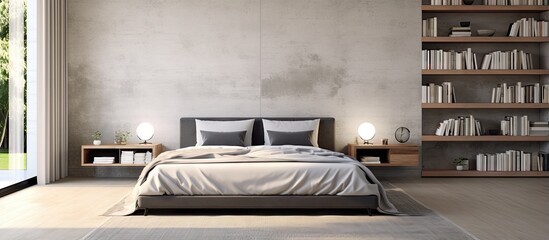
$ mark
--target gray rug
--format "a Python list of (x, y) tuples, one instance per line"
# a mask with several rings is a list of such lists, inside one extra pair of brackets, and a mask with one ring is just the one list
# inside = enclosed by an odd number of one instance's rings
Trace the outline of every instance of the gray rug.
[(369, 216), (365, 213), (345, 212), (343, 216), (340, 211), (336, 213), (322, 212), (271, 212), (251, 213), (231, 211), (227, 213), (195, 211), (191, 212), (154, 212), (148, 216), (135, 215), (123, 217), (112, 217), (99, 228), (87, 235), (84, 239), (177, 239), (233, 239), (237, 240), (250, 239), (336, 239), (340, 240), (361, 239), (476, 239), (449, 221), (414, 200), (402, 190), (389, 185), (387, 192), (390, 200), (394, 203), (401, 212), (408, 214), (408, 216), (397, 216), (379, 215)]

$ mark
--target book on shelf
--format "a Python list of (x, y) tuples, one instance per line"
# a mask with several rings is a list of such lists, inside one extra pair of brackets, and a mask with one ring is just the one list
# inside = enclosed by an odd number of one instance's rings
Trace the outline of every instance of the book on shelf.
[(438, 36), (437, 29), (437, 17), (433, 17), (431, 18), (423, 19), (422, 22), (422, 37), (436, 37)]
[(463, 5), (463, 0), (431, 0), (430, 3), (430, 5)]
[(456, 103), (455, 90), (451, 82), (444, 82), (440, 85), (436, 85), (435, 83), (431, 83), (427, 85), (422, 85), (422, 103)]
[(134, 162), (134, 152), (132, 151), (121, 151), (120, 162), (122, 164), (133, 164)]
[(450, 30), (450, 37), (470, 37), (471, 35), (471, 28), (469, 27), (451, 27)]
[(135, 153), (134, 156), (134, 164), (145, 164), (145, 157), (146, 153)]
[(426, 49), (422, 50), (422, 69), (445, 70), (474, 70), (478, 69), (478, 64), (477, 60), (476, 53), (472, 52), (472, 48), (469, 48), (465, 51), (460, 51), (462, 52), (452, 50), (448, 51), (442, 50), (428, 50)]
[(534, 6), (545, 5), (549, 5), (549, 0), (483, 0), (483, 5), (511, 5), (515, 6), (524, 5)]
[(505, 116), (505, 118), (504, 119), (500, 121), (500, 125), (501, 135), (508, 136), (529, 136), (530, 134), (530, 121), (528, 120), (528, 116), (525, 115), (520, 117), (516, 116)]
[(537, 164), (539, 172), (540, 171), (549, 171), (549, 153), (544, 152), (540, 152), (538, 155)]
[(115, 159), (115, 157), (94, 157), (93, 164), (113, 164)]
[(151, 162), (152, 160), (152, 153), (149, 151), (148, 150), (145, 154), (145, 164), (147, 164)]
[(549, 37), (549, 21), (537, 20), (533, 18), (522, 18), (513, 23), (510, 24), (508, 31), (507, 36), (514, 37)]
[(435, 136), (477, 136), (484, 135), (485, 131), (480, 121), (476, 120), (472, 114), (468, 116), (458, 116), (456, 119), (452, 118), (442, 121), (439, 125), (435, 132)]
[(362, 156), (360, 159), (361, 162), (368, 164), (381, 164), (381, 160), (379, 156)]
[(530, 122), (529, 133), (530, 136), (549, 136), (549, 122)]

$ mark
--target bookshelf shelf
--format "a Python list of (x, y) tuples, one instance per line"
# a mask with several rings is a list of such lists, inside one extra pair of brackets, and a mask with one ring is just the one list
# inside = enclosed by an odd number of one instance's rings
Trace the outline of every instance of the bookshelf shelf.
[(422, 135), (422, 141), (425, 142), (484, 142), (540, 142), (549, 141), (549, 136), (508, 136), (494, 135), (472, 136), (446, 136), (426, 135)]
[(549, 103), (422, 103), (422, 108), (425, 109), (549, 109)]
[(425, 43), (540, 43), (549, 42), (549, 37), (479, 37), (473, 36), (475, 37), (422, 37), (422, 42)]
[(539, 75), (549, 75), (549, 69), (531, 69), (527, 70), (422, 70), (422, 75)]
[(549, 6), (498, 6), (476, 5), (469, 5), (451, 6), (429, 5), (422, 5), (422, 11), (425, 12), (453, 13), (518, 13), (516, 12), (522, 13), (526, 12), (531, 13), (537, 13), (547, 11), (549, 11)]
[(471, 170), (467, 171), (445, 170), (425, 170), (425, 168), (422, 172), (422, 177), (549, 177), (549, 171), (534, 171), (518, 172), (520, 171), (514, 172), (503, 172), (477, 171)]

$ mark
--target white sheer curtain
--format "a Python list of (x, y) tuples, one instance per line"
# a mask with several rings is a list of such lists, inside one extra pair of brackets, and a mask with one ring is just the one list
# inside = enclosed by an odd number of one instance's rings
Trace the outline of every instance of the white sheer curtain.
[(25, 142), (24, 131), (25, 127), (24, 110), (25, 101), (24, 96), (25, 84), (24, 69), (25, 65), (24, 56), (24, 12), (25, 8), (23, 0), (10, 0), (9, 3), (9, 87), (9, 118), (8, 122), (9, 130), (8, 140), (9, 158), (9, 164), (10, 168), (20, 169), (24, 164), (24, 146)]
[(37, 0), (37, 68), (37, 167), (37, 174), (38, 184), (46, 184), (68, 176), (68, 99), (66, 49), (66, 0)]

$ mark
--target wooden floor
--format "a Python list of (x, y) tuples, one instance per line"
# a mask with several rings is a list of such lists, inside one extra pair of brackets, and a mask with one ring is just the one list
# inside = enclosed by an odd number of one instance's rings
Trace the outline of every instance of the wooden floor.
[[(403, 189), (417, 200), (481, 239), (547, 239), (549, 232), (549, 180), (545, 178), (537, 179), (475, 179), (426, 178), (422, 179), (385, 179), (390, 183)], [(109, 218), (99, 215), (130, 191), (135, 181), (131, 179), (91, 179), (69, 178), (56, 183), (44, 186), (34, 186), (10, 195), (0, 198), (0, 239), (80, 239), (95, 228), (100, 226)]]
[(420, 179), (392, 179), (388, 181), (401, 188), (417, 200), (453, 222), (480, 239), (549, 239), (549, 179), (545, 178), (424, 178)]

